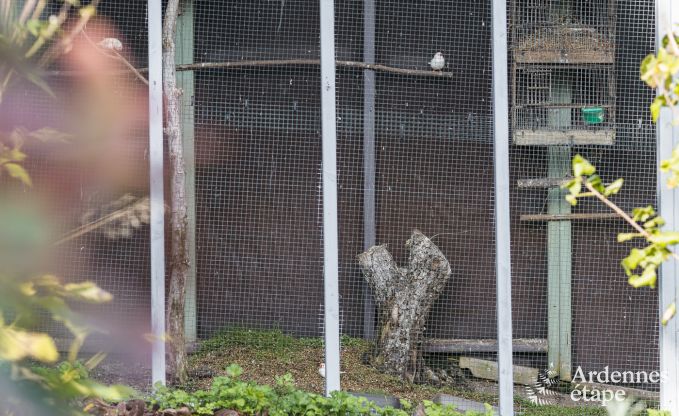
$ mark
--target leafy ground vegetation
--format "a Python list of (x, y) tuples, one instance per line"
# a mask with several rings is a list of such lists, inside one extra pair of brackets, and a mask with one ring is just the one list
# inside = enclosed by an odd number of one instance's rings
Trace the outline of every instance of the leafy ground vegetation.
[[(451, 407), (438, 406), (430, 401), (440, 392), (485, 403), (495, 404), (494, 383), (479, 381), (467, 386), (436, 386), (408, 383), (396, 377), (384, 374), (367, 364), (372, 345), (361, 339), (343, 337), (341, 350), (342, 374), (342, 389), (348, 392), (361, 392), (398, 397), (409, 411), (392, 409), (377, 410), (369, 407), (359, 399), (346, 393), (338, 394), (329, 399), (322, 397), (325, 382), (318, 372), (318, 365), (323, 361), (323, 342), (321, 338), (295, 338), (278, 331), (262, 331), (232, 328), (223, 331), (202, 343), (190, 359), (188, 383), (177, 390), (161, 389), (152, 402), (161, 407), (203, 403), (201, 411), (206, 411), (219, 400), (215, 388), (215, 383), (228, 391), (239, 390), (264, 398), (267, 403), (293, 403), (286, 414), (304, 414), (295, 412), (300, 403), (311, 403), (312, 415), (320, 414), (411, 414), (420, 403), (426, 415), (462, 415)], [(529, 416), (590, 416), (606, 415), (605, 410), (599, 407), (589, 407), (537, 406), (519, 397), (516, 403), (522, 414)], [(236, 395), (221, 404), (235, 405), (228, 401), (235, 397), (244, 400), (236, 403), (247, 414), (258, 414), (253, 410), (257, 400), (247, 399)], [(338, 408), (353, 409), (347, 413), (333, 413)], [(288, 393), (284, 400), (280, 398), (281, 393)]]

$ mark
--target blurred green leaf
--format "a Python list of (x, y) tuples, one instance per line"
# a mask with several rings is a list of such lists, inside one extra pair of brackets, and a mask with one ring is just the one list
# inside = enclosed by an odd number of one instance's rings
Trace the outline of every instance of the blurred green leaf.
[(636, 288), (647, 286), (654, 288), (657, 280), (656, 267), (652, 265), (650, 265), (644, 269), (641, 275), (633, 275), (628, 279), (628, 283), (632, 286)]
[(582, 176), (586, 176), (593, 175), (596, 171), (595, 167), (588, 162), (585, 158), (578, 154), (573, 158), (572, 163), (573, 174), (577, 177)]
[(28, 186), (32, 186), (32, 181), (27, 171), (20, 165), (16, 163), (5, 163), (3, 166), (7, 171), (10, 176), (17, 179), (23, 183)]
[(111, 301), (113, 297), (110, 293), (100, 288), (92, 282), (84, 282), (80, 283), (69, 283), (64, 286), (64, 291), (66, 296), (74, 297), (79, 300), (95, 303), (102, 303)]
[(624, 181), (621, 177), (605, 187), (603, 194), (606, 196), (610, 196), (618, 193), (622, 188)]
[(645, 258), (647, 254), (645, 250), (638, 249), (634, 247), (630, 252), (630, 253), (626, 258), (622, 260), (622, 265), (628, 276), (632, 276), (632, 271), (637, 268), (641, 261)]
[(644, 236), (643, 235), (639, 233), (620, 233), (617, 235), (617, 239), (618, 243), (621, 243), (629, 241), (635, 238), (639, 238)]
[(652, 241), (655, 243), (664, 247), (668, 245), (674, 245), (679, 243), (679, 232), (658, 232), (652, 236)]
[[(662, 316), (661, 322), (664, 327), (675, 315), (676, 313), (676, 304), (672, 303), (664, 312)], [(649, 412), (649, 416), (651, 415)]]

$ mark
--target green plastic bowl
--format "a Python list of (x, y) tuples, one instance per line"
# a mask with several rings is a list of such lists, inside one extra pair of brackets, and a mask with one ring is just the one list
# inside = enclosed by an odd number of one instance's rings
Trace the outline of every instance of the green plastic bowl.
[(582, 113), (583, 119), (585, 123), (590, 125), (599, 124), (604, 121), (604, 109), (600, 107), (587, 107), (582, 109)]

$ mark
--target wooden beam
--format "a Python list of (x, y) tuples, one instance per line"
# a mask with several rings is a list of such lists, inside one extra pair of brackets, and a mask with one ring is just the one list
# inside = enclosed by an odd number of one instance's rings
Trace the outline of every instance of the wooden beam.
[(522, 50), (516, 49), (513, 54), (515, 62), (529, 64), (576, 64), (610, 64), (614, 63), (614, 52), (612, 49), (607, 51), (569, 51), (565, 52), (560, 50)]
[(614, 213), (574, 213), (570, 214), (525, 214), (520, 216), (520, 222), (539, 222), (562, 221), (585, 220), (607, 220), (622, 219), (620, 216)]
[(559, 145), (611, 145), (614, 143), (615, 131), (611, 129), (606, 130), (516, 130), (513, 135), (513, 140), (516, 145), (550, 145), (554, 146)]
[[(423, 345), (423, 351), (427, 353), (471, 353), (494, 352), (498, 352), (498, 344), (497, 339), (427, 339)], [(514, 339), (512, 342), (512, 351), (515, 353), (547, 353), (547, 339)]]
[[(177, 72), (177, 85), (183, 92), (180, 98), (182, 141), (186, 173), (187, 229), (189, 268), (186, 285), (185, 310), (185, 339), (187, 343), (195, 342), (197, 337), (197, 305), (196, 298), (197, 294), (196, 269), (196, 247), (195, 243), (196, 233), (195, 175), (195, 154), (194, 147), (195, 137), (194, 82), (194, 72), (188, 71), (184, 72)], [(176, 38), (176, 61), (177, 65), (194, 63), (194, 17), (193, 0), (182, 0), (177, 21)]]
[[(363, 174), (364, 178), (363, 197), (363, 222), (364, 250), (368, 250), (376, 244), (376, 194), (375, 187), (376, 175), (375, 106), (376, 84), (376, 75), (374, 70), (366, 69), (364, 73), (363, 128)], [(375, 64), (375, 0), (364, 0), (364, 61), (368, 64)], [(367, 282), (364, 282), (363, 293), (364, 299), (363, 312), (363, 333), (365, 339), (371, 340), (375, 339), (375, 323), (376, 307), (372, 292)]]
[[(470, 370), (473, 376), (478, 378), (497, 381), (498, 379), (498, 367), (497, 362), (462, 356), (460, 359), (459, 364), (460, 368), (466, 369)], [(534, 386), (538, 379), (539, 370), (534, 368), (514, 365), (512, 369), (514, 384), (529, 385)]]
[[(566, 220), (557, 222), (552, 221), (547, 224), (548, 240), (547, 244), (548, 274), (548, 365), (550, 370), (555, 370), (563, 380), (571, 380), (571, 296), (572, 246), (571, 222)], [(570, 146), (553, 146), (548, 148), (548, 177), (559, 179), (570, 175), (571, 157)], [(550, 188), (548, 192), (547, 210), (550, 215), (571, 215), (571, 206), (565, 199), (565, 190), (558, 188)], [(568, 78), (552, 78), (553, 102), (557, 104), (568, 104), (572, 102), (572, 86)], [(555, 130), (568, 131), (572, 126), (571, 109), (548, 109), (548, 126)], [(571, 134), (582, 133), (573, 130)]]

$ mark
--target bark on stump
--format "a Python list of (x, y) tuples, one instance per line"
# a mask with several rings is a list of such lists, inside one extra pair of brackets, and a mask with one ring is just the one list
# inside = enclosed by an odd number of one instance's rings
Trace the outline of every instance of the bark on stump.
[(398, 267), (385, 245), (374, 246), (365, 252), (358, 255), (358, 261), (362, 269), (364, 277), (372, 289), (376, 303), (380, 310), (380, 329), (373, 364), (384, 371), (414, 382), (418, 373), (421, 342), (426, 320), (431, 307), (438, 298), (451, 275), (451, 269), (448, 261), (438, 247), (427, 237), (418, 230), (414, 230), (406, 245), (409, 250), (409, 261), (407, 267)]

